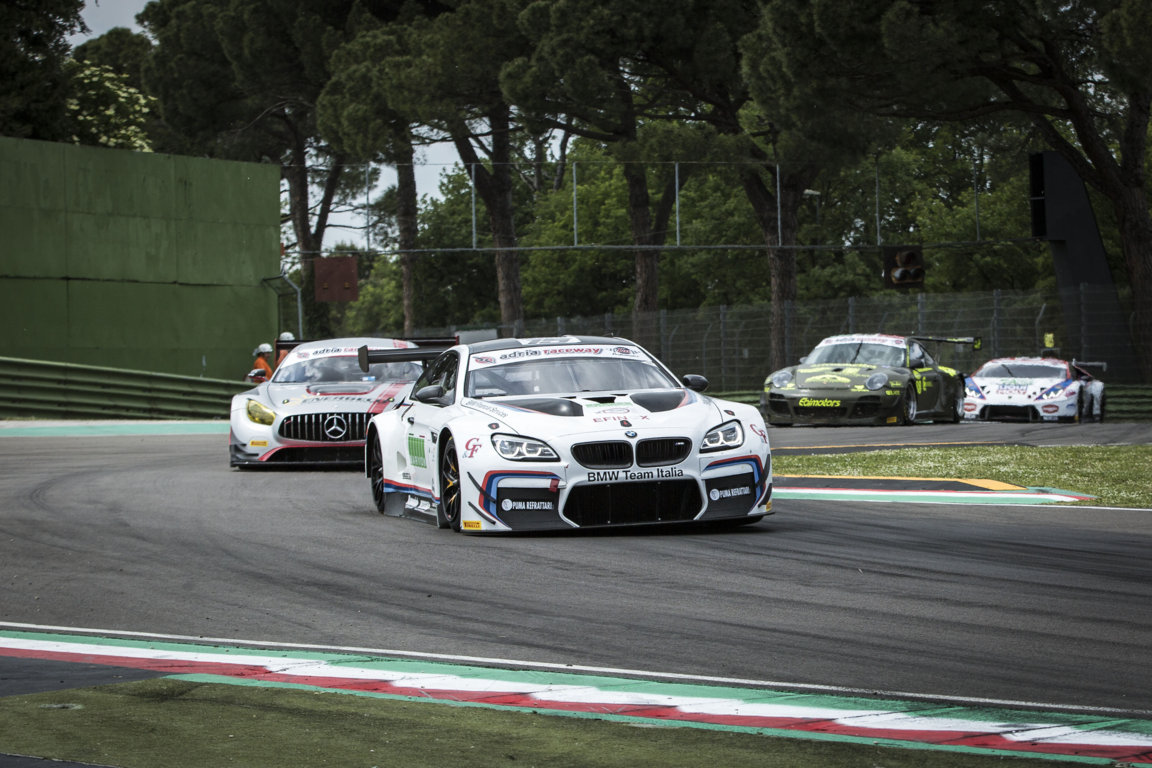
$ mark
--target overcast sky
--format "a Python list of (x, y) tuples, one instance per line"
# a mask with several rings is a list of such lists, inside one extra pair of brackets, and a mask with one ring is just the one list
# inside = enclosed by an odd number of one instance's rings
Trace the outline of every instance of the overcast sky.
[(135, 24), (135, 17), (143, 8), (149, 0), (90, 0), (86, 0), (81, 16), (91, 31), (89, 35), (75, 35), (69, 38), (73, 46), (83, 43), (89, 37), (97, 37), (114, 27), (126, 27), (138, 32), (142, 30)]

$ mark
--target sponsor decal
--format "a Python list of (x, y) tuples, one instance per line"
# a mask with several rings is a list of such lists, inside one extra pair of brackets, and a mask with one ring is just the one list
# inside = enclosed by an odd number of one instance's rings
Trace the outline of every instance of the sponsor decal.
[(554, 511), (555, 505), (553, 501), (549, 500), (537, 500), (504, 498), (501, 502), (501, 510), (505, 512), (516, 511), (533, 510)]
[(465, 456), (470, 459), (474, 457), (481, 447), (481, 442), (479, 438), (473, 437), (467, 440), (465, 444)]
[(468, 407), (482, 411), (500, 419), (506, 419), (508, 416), (508, 411), (504, 409), (495, 406), (483, 400), (468, 399), (464, 402)]
[(676, 468), (656, 468), (647, 470), (615, 470), (593, 471), (587, 473), (587, 482), (594, 483), (667, 479), (679, 478), (684, 476), (683, 470)]
[(851, 383), (851, 378), (832, 374), (823, 374), (821, 375), (808, 377), (807, 382), (814, 384), (818, 383), (829, 384), (846, 384)]
[(995, 393), (1003, 395), (1026, 395), (1029, 383), (1027, 380), (1005, 379), (997, 382), (995, 386)]
[(253, 447), (267, 447), (270, 443), (266, 440), (251, 440), (249, 444)]
[(424, 438), (419, 436), (408, 435), (408, 450), (411, 461), (414, 467), (427, 468), (427, 463), (425, 449), (425, 442)]
[(481, 521), (477, 520), (464, 520), (461, 525), (462, 529), (467, 530), (480, 530), (482, 526)]
[(749, 425), (749, 429), (761, 439), (762, 443), (767, 444), (768, 442), (768, 437), (766, 432), (767, 431), (754, 424)]
[(905, 346), (905, 339), (901, 337), (881, 334), (850, 334), (852, 335), (835, 336), (826, 338), (819, 343), (816, 347), (842, 343), (864, 343), (881, 344), (901, 348)]
[(713, 488), (709, 493), (709, 497), (713, 502), (718, 500), (751, 495), (752, 489), (746, 486), (740, 486), (731, 488)]
[(474, 363), (480, 365), (489, 365), (495, 363), (495, 358), (489, 356), (483, 355), (477, 355), (472, 358)]
[(822, 399), (803, 397), (798, 400), (798, 405), (802, 407), (822, 407), (835, 408), (841, 406), (842, 401), (837, 399)]

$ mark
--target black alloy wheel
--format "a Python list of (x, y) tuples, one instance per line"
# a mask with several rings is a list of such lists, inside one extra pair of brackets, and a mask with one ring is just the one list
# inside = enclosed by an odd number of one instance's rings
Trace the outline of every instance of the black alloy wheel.
[(450, 434), (443, 438), (439, 461), (440, 497), (437, 513), (437, 522), (439, 527), (450, 527), (457, 532), (461, 530), (461, 508), (462, 500), (459, 464), (454, 439)]
[(367, 474), (369, 478), (373, 500), (378, 512), (384, 513), (388, 495), (385, 487), (383, 473), (382, 451), (378, 436), (374, 433), (369, 436), (369, 444)]
[(903, 397), (900, 403), (900, 415), (901, 423), (905, 425), (914, 425), (917, 414), (917, 409), (916, 388), (915, 383), (910, 381), (907, 386)]

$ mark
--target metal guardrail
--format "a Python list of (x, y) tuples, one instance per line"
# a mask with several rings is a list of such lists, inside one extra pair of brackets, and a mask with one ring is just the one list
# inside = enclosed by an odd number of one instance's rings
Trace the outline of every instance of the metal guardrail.
[[(1152, 387), (1133, 385), (1106, 385), (1105, 392), (1106, 400), (1105, 421), (1152, 421)], [(745, 390), (722, 393), (706, 392), (710, 396), (759, 406), (761, 390)]]
[(228, 419), (231, 396), (254, 386), (241, 381), (202, 378), (56, 362), (0, 357), (0, 418), (115, 419)]
[[(202, 378), (45, 361), (0, 357), (0, 418), (119, 419), (228, 419), (231, 396), (251, 388), (251, 384), (241, 381)], [(1152, 421), (1152, 387), (1128, 385), (1107, 385), (1106, 419), (1124, 421)], [(708, 394), (724, 399), (759, 405), (760, 389)]]

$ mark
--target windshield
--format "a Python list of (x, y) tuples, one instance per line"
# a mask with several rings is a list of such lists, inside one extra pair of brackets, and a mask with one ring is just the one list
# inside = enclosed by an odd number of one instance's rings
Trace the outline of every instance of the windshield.
[(1022, 362), (1018, 363), (1005, 362), (987, 364), (974, 374), (979, 377), (996, 378), (1018, 378), (1029, 379), (1033, 378), (1050, 379), (1063, 379), (1068, 376), (1063, 366), (1029, 363)]
[(422, 369), (418, 362), (394, 362), (373, 364), (367, 373), (361, 370), (356, 356), (328, 356), (305, 360), (278, 368), (273, 375), (272, 381), (278, 383), (354, 382), (359, 381), (410, 381), (418, 377)]
[(852, 363), (892, 367), (905, 366), (904, 347), (884, 344), (861, 342), (837, 343), (818, 346), (805, 360), (805, 365), (837, 363), (843, 364)]
[(465, 387), (465, 395), (477, 398), (511, 395), (568, 395), (581, 392), (630, 392), (638, 390), (675, 388), (681, 386), (654, 363), (637, 356), (629, 359), (567, 356), (561, 359), (522, 360), (476, 368), (469, 372)]

